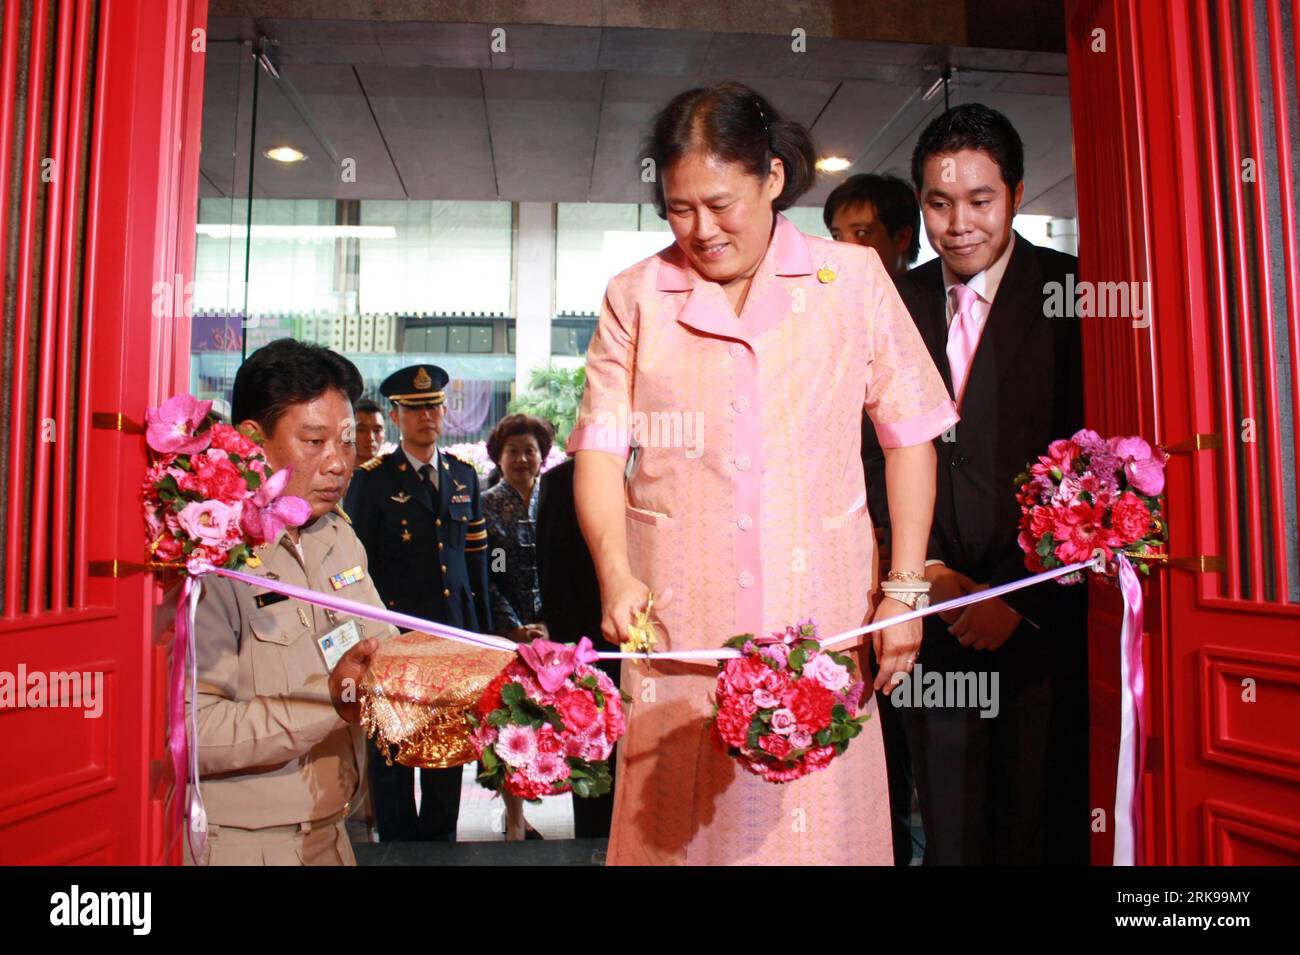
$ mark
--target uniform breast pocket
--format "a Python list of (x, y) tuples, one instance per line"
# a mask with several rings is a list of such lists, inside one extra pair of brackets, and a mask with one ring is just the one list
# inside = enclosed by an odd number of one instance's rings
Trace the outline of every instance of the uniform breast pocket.
[[(469, 505), (452, 505), (449, 511), (449, 520), (444, 521), (444, 526), (449, 525), (447, 532), (448, 538), (448, 546), (455, 548), (463, 548), (466, 542), (467, 526), (471, 516), (471, 511)], [(476, 525), (481, 529), (482, 525)]]
[[(253, 611), (249, 620), (252, 637), (249, 648), (253, 673), (254, 687), (256, 695), (286, 695), (301, 687), (310, 674), (312, 660), (320, 656), (318, 650), (312, 645), (314, 632), (309, 611), (296, 601), (286, 601), (267, 608)], [(325, 670), (322, 658), (319, 669)]]

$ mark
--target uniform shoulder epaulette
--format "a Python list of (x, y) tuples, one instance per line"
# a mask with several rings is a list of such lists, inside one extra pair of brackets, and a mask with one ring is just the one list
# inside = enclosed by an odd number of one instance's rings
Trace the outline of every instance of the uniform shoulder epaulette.
[(376, 455), (357, 467), (361, 470), (371, 471), (378, 467), (382, 463), (383, 457), (378, 455)]
[(445, 450), (440, 450), (441, 455), (449, 459), (470, 467), (474, 466), (464, 458)]

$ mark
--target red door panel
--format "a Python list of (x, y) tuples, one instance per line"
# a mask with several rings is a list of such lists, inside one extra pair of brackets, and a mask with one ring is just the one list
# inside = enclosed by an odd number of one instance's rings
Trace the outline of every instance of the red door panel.
[(86, 674), (102, 692), (78, 706), (0, 707), (0, 863), (143, 863), (179, 860), (176, 802), (165, 768), (166, 713), (162, 705), (170, 632), (158, 583), (124, 563), (142, 561), (144, 544), (138, 497), (144, 464), (143, 409), (186, 383), (187, 323), (153, 314), (154, 284), (191, 270), (203, 46), (192, 30), (207, 18), (204, 0), (147, 4), (127, 0), (6, 2), (0, 45), (0, 168), (19, 171), (0, 185), (0, 207), (17, 206), (16, 229), (0, 228), (0, 261), (16, 263), (3, 277), (8, 316), (0, 341), (10, 373), (2, 386), (8, 413), (0, 448), (4, 463), (0, 533), (4, 559), (0, 610), (0, 674), (27, 684), (59, 674)]
[[(1087, 340), (1088, 419), (1102, 431), (1142, 431), (1171, 451), (1167, 485), (1171, 564), (1150, 588), (1147, 644), (1149, 750), (1146, 771), (1147, 860), (1155, 863), (1297, 864), (1300, 854), (1300, 545), (1296, 494), (1300, 397), (1300, 298), (1295, 212), (1297, 98), (1296, 56), (1300, 25), (1279, 0), (1254, 3), (1107, 0), (1070, 5), (1070, 66), (1076, 135), (1082, 271), (1085, 279), (1151, 281), (1150, 328), (1094, 319)], [(1094, 723), (1104, 738), (1095, 747), (1093, 805), (1105, 806), (1113, 781), (1113, 750), (1107, 751), (1114, 706), (1114, 594), (1105, 594), (1092, 622)], [(1093, 862), (1109, 860), (1109, 841), (1097, 841)]]

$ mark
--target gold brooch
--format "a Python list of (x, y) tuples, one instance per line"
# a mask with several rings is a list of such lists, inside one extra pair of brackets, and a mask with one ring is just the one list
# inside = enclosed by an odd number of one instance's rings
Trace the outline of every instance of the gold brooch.
[(818, 280), (823, 284), (827, 284), (831, 282), (836, 278), (836, 274), (833, 268), (828, 264), (823, 264), (816, 274)]

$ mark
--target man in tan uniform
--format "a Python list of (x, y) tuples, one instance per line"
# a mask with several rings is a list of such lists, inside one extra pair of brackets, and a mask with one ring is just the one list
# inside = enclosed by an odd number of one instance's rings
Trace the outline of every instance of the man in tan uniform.
[[(352, 618), (240, 582), (206, 576), (196, 618), (198, 763), (208, 825), (209, 864), (356, 864), (343, 822), (364, 778), (364, 736), (338, 714), (355, 709), (355, 685), (377, 640), (396, 632), (375, 622)], [(350, 361), (324, 348), (282, 338), (251, 355), (236, 375), (231, 420), (257, 428), (272, 467), (292, 469), (285, 493), (305, 498), (312, 507), (312, 519), (256, 550), (261, 566), (245, 568), (248, 573), (383, 607), (369, 574), (366, 554), (339, 505), (354, 463), (352, 404), (363, 390), (360, 375)], [(330, 672), (317, 639), (354, 619), (363, 639)]]

